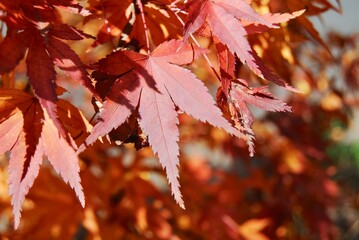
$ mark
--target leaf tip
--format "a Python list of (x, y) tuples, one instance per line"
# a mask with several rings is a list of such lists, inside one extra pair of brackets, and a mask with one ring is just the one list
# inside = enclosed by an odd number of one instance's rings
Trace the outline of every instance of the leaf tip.
[(174, 196), (176, 201), (176, 202), (180, 207), (181, 208), (185, 210), (186, 209), (184, 203), (183, 199), (181, 194), (177, 195), (176, 197), (176, 195)]
[(304, 92), (296, 88), (289, 85), (290, 84), (285, 84), (284, 88), (292, 92), (296, 93), (303, 94)]
[(301, 16), (306, 10), (307, 9), (305, 9), (301, 9), (303, 10), (296, 11), (291, 14), (295, 17)]
[(18, 212), (14, 213), (14, 229), (17, 230), (20, 224), (21, 211), (20, 213), (20, 211), (16, 211)]
[(81, 195), (83, 196), (79, 197), (79, 199), (80, 203), (83, 209), (85, 206), (85, 198), (83, 194)]
[(80, 203), (83, 208), (85, 207), (85, 198), (82, 186), (81, 185), (80, 180), (78, 180), (78, 182), (76, 184), (73, 188)]

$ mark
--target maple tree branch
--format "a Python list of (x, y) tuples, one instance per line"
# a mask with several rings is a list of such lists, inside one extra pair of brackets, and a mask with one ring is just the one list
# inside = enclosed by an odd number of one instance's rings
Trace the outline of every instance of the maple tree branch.
[[(216, 70), (215, 68), (209, 59), (207, 55), (208, 54), (203, 54), (203, 56), (211, 68), (213, 72), (220, 82), (221, 80), (221, 78), (219, 74)], [(176, 17), (183, 26), (185, 25), (185, 24), (178, 14), (177, 12), (173, 11), (173, 13), (174, 13)], [(193, 35), (194, 34), (190, 34), (190, 36), (193, 41), (196, 45), (196, 46), (201, 47), (197, 40), (196, 39)]]
[(141, 16), (143, 23), (145, 33), (146, 43), (147, 50), (148, 54), (150, 54), (150, 50), (149, 35), (147, 26), (146, 22), (143, 8), (143, 4), (142, 4), (141, 0), (136, 0), (138, 6), (141, 14)]

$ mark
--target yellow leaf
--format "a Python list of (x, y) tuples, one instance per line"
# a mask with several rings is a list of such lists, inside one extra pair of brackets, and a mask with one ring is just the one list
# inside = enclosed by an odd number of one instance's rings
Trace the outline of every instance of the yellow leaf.
[(262, 233), (260, 232), (271, 223), (269, 219), (252, 219), (245, 222), (241, 225), (238, 227), (238, 231), (245, 240), (269, 240), (269, 238)]

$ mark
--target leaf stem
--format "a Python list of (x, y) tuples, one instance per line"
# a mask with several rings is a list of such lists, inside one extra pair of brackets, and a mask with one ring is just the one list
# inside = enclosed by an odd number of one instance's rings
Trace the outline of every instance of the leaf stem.
[[(215, 69), (215, 68), (209, 59), (207, 55), (208, 54), (203, 54), (203, 56), (211, 68), (213, 72), (220, 82), (221, 80), (221, 78), (219, 74)], [(176, 17), (183, 26), (185, 25), (185, 24), (178, 14), (178, 13), (173, 11), (173, 13), (174, 13)], [(193, 41), (196, 45), (196, 46), (201, 47), (197, 40), (196, 39), (193, 35), (194, 34), (190, 34), (190, 36)]]
[[(106, 8), (104, 7), (103, 2), (102, 0), (100, 2), (100, 6), (101, 8), (104, 21), (104, 23), (106, 27), (106, 33), (109, 35), (111, 35), (111, 28), (109, 24), (109, 22), (107, 18)], [(115, 48), (115, 46), (113, 42), (111, 40), (112, 47)], [(98, 41), (97, 39), (96, 41)]]
[(149, 30), (148, 30), (145, 18), (143, 7), (142, 1), (140, 0), (136, 0), (138, 6), (141, 14), (141, 16), (143, 23), (145, 34), (146, 41), (147, 53), (150, 54), (150, 50), (149, 35)]
[(186, 4), (188, 0), (176, 0), (170, 4), (169, 7), (172, 11), (177, 12), (177, 13), (180, 12), (184, 13), (184, 11), (183, 11), (176, 6), (177, 4), (178, 3), (182, 1), (183, 1), (184, 4)]
[(172, 7), (174, 6), (181, 1), (183, 0), (176, 0), (169, 5)]

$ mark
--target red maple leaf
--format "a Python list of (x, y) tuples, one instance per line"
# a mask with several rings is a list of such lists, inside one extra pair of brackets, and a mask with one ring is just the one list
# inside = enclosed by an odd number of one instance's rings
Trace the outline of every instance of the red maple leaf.
[(72, 1), (65, 0), (54, 3), (49, 0), (41, 0), (31, 3), (27, 1), (17, 1), (13, 3), (5, 1), (4, 5), (0, 6), (7, 13), (0, 17), (7, 25), (8, 33), (4, 40), (0, 43), (0, 58), (2, 61), (0, 68), (0, 74), (13, 70), (24, 56), (27, 50), (26, 60), (27, 70), (27, 74), (29, 81), (41, 103), (63, 136), (66, 136), (62, 126), (57, 119), (56, 114), (56, 105), (57, 99), (56, 90), (56, 75), (55, 66), (59, 67), (63, 71), (86, 87), (96, 96), (97, 95), (91, 81), (85, 68), (79, 57), (63, 40), (80, 40), (91, 37), (76, 28), (56, 21), (56, 15), (53, 4), (72, 11), (75, 8), (81, 9), (80, 6)]
[[(125, 122), (134, 111), (138, 111), (138, 121), (144, 133), (148, 135), (150, 145), (159, 158), (161, 165), (165, 168), (174, 198), (180, 206), (185, 208), (179, 188), (178, 176), (179, 150), (177, 142), (179, 138), (177, 106), (185, 112), (202, 121), (206, 121), (212, 125), (223, 129), (232, 134), (240, 136), (242, 135), (223, 118), (213, 99), (202, 82), (196, 78), (194, 74), (188, 70), (175, 65), (188, 64), (206, 51), (200, 48), (187, 45), (179, 49), (181, 42), (173, 40), (160, 45), (149, 55), (128, 51), (120, 51), (112, 53), (98, 62), (98, 69), (94, 75), (102, 79), (106, 75), (110, 77), (119, 76), (112, 88), (104, 104), (97, 123), (85, 144), (91, 144), (101, 136), (105, 135)], [(84, 149), (83, 145), (80, 150)]]
[[(0, 140), (2, 144), (0, 146), (0, 155), (11, 150), (9, 166), (9, 192), (12, 197), (11, 201), (15, 218), (15, 229), (19, 224), (21, 213), (21, 205), (39, 172), (39, 167), (43, 160), (43, 156), (46, 155), (49, 161), (56, 171), (75, 191), (82, 205), (84, 205), (84, 196), (80, 182), (78, 159), (75, 149), (76, 148), (72, 138), (67, 134), (65, 139), (59, 132), (52, 119), (50, 119), (48, 113), (42, 109), (37, 99), (27, 94), (22, 91), (13, 89), (10, 90), (0, 89)], [(71, 112), (77, 117), (79, 114), (75, 108), (68, 106), (71, 104), (65, 102), (59, 109), (63, 111)]]
[[(93, 14), (86, 18), (86, 22), (91, 19), (105, 18), (104, 24), (99, 31), (96, 43), (104, 43), (117, 37), (119, 32), (121, 32), (119, 42), (114, 44), (117, 47), (135, 47), (135, 49), (144, 45), (146, 41), (145, 36), (143, 33), (143, 20), (140, 16), (140, 10), (135, 0), (123, 0), (119, 1), (115, 0), (104, 0), (102, 1), (90, 1), (89, 9)], [(150, 33), (150, 37), (154, 44), (157, 45), (168, 39), (176, 38), (182, 29), (177, 23), (177, 19), (173, 15), (173, 14), (167, 7), (173, 1), (169, 0), (157, 0), (155, 1), (142, 1), (143, 7), (142, 7), (147, 28)]]
[[(269, 93), (267, 87), (263, 86), (254, 88), (249, 87), (244, 80), (238, 80), (232, 82), (231, 91), (230, 89), (230, 94), (232, 98), (237, 104), (240, 102), (245, 102), (250, 104), (256, 107), (267, 111), (278, 112), (291, 112), (291, 108), (282, 101), (277, 99)], [(253, 122), (251, 120), (250, 124)]]
[(267, 87), (257, 87), (253, 88), (249, 87), (247, 82), (243, 79), (236, 79), (234, 70), (235, 66), (235, 57), (224, 44), (220, 42), (215, 38), (218, 59), (222, 86), (218, 89), (217, 96), (217, 101), (222, 108), (225, 108), (230, 115), (235, 124), (235, 127), (239, 129), (246, 137), (245, 139), (249, 147), (250, 156), (253, 156), (254, 152), (254, 133), (252, 129), (252, 125), (254, 118), (252, 113), (247, 105), (248, 103), (261, 109), (268, 111), (272, 111), (291, 112), (291, 108), (282, 101), (276, 98), (267, 91)]
[(277, 76), (265, 65), (252, 48), (246, 38), (247, 32), (245, 26), (251, 29), (250, 25), (261, 26), (261, 30), (272, 28), (278, 28), (277, 24), (288, 20), (303, 13), (303, 11), (297, 12), (293, 14), (282, 14), (267, 15), (263, 16), (255, 12), (246, 0), (193, 0), (186, 4), (189, 11), (187, 20), (184, 29), (184, 39), (188, 39), (190, 35), (198, 30), (204, 25), (208, 25), (212, 32), (221, 42), (225, 44), (232, 53), (237, 55), (239, 59), (251, 69), (254, 73), (260, 77), (271, 81), (280, 86), (285, 87), (293, 91), (297, 91), (291, 87), (283, 80)]

